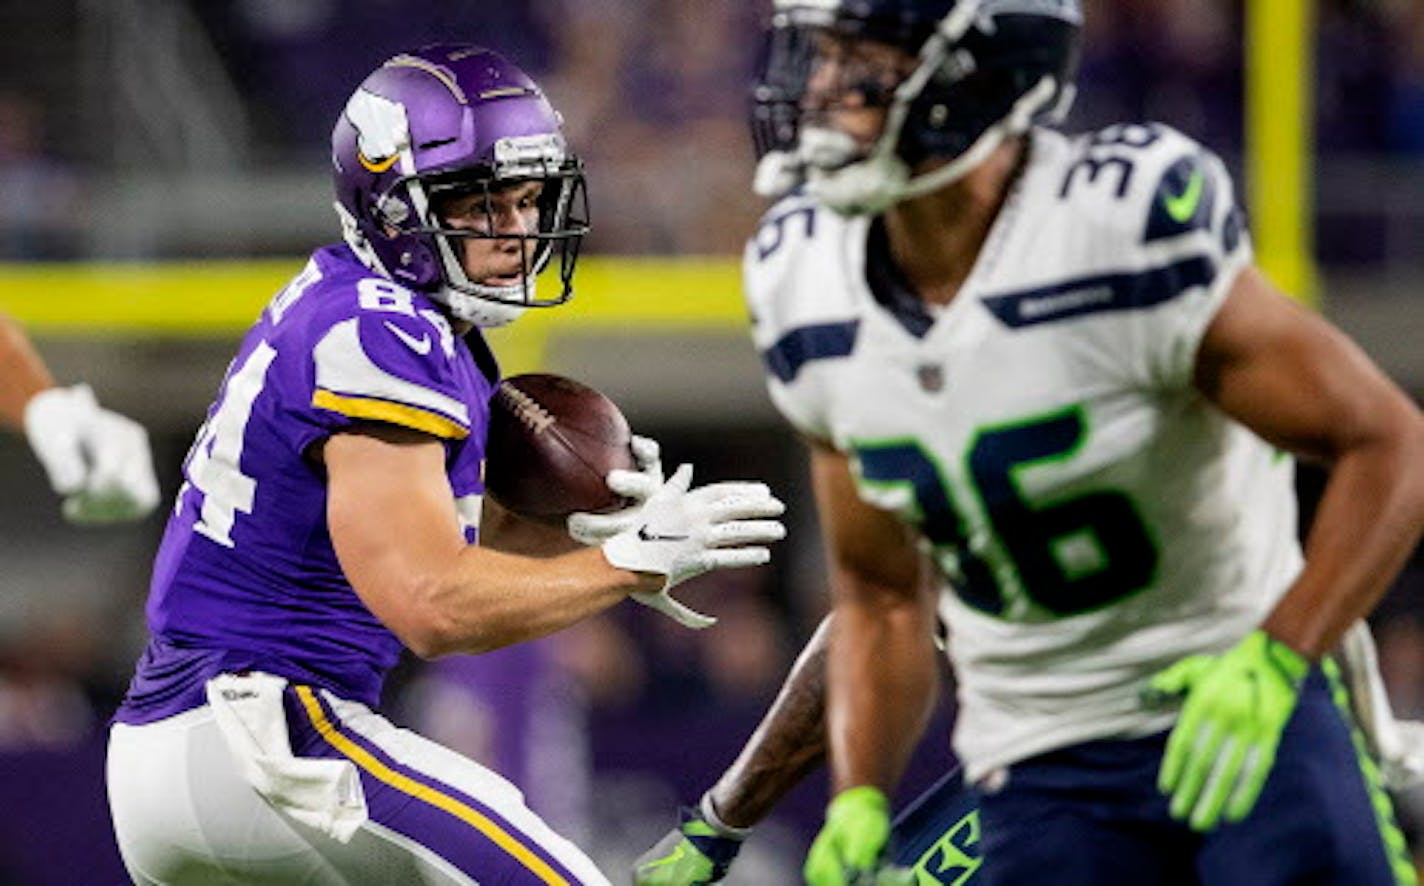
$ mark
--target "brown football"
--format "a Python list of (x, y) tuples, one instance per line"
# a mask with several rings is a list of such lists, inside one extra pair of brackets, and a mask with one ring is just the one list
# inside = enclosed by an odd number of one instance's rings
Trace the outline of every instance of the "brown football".
[(485, 469), (485, 483), (488, 494), (506, 509), (522, 517), (549, 524), (560, 524), (573, 512), (610, 512), (630, 503), (607, 488), (605, 477), (611, 469), (636, 469), (629, 424), (617, 405), (605, 395), (573, 379), (553, 374), (535, 373), (515, 376), (503, 380), (492, 399)]

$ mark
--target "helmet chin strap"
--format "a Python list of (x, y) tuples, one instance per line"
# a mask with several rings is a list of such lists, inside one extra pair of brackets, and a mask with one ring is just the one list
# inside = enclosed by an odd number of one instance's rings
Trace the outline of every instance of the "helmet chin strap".
[[(876, 214), (901, 201), (930, 193), (959, 179), (988, 158), (1007, 139), (1029, 129), (1035, 116), (1053, 102), (1058, 87), (1054, 78), (1046, 76), (1016, 101), (1008, 114), (987, 129), (961, 155), (916, 177), (898, 155), (897, 147), (912, 105), (967, 32), (974, 27), (993, 28), (992, 18), (983, 18), (984, 0), (963, 0), (943, 19), (921, 49), (917, 69), (896, 89), (882, 133), (867, 158), (852, 161), (857, 145), (849, 135), (822, 127), (804, 129), (795, 156), (767, 156), (758, 170), (758, 185), (772, 186), (785, 180), (790, 169), (805, 175), (807, 191), (832, 210), (845, 215)], [(1053, 116), (1061, 116), (1072, 99), (1067, 88)]]
[[(459, 268), (460, 279), (464, 280), (462, 286), (470, 291), (462, 291), (447, 285), (429, 293), (430, 297), (446, 307), (452, 318), (469, 323), (481, 328), (498, 328), (509, 324), (524, 314), (527, 308), (510, 302), (517, 299), (532, 298), (537, 281), (532, 279), (507, 286), (491, 286), (470, 281), (465, 277), (463, 268)], [(360, 231), (354, 219), (339, 201), (334, 204), (342, 225), (344, 238), (359, 260), (373, 271), (390, 278), (389, 274)], [(447, 269), (455, 260), (446, 243), (440, 240), (441, 260), (447, 262)]]
[(528, 307), (514, 302), (533, 302), (537, 280), (527, 276), (518, 283), (499, 286), (493, 286), (471, 280), (445, 238), (436, 236), (436, 245), (445, 269), (445, 278), (450, 282), (431, 295), (447, 306), (453, 317), (483, 328), (495, 328), (507, 325), (524, 314)]
[[(495, 300), (491, 297), (516, 297), (522, 295), (523, 287), (519, 285), (504, 287), (494, 287), (471, 283), (469, 287), (486, 291), (489, 295), (479, 295), (454, 289), (447, 286), (432, 294), (434, 298), (446, 305), (453, 317), (483, 329), (497, 328), (505, 326), (522, 316), (528, 309), (522, 306)], [(529, 281), (532, 292), (534, 281)]]
[(754, 174), (753, 189), (758, 196), (769, 198), (778, 199), (788, 194), (797, 186), (801, 184), (805, 176), (803, 167), (793, 152), (782, 150), (769, 151), (759, 160)]
[[(823, 170), (808, 164), (806, 190), (835, 212), (845, 215), (877, 214), (898, 202), (930, 193), (959, 179), (981, 163), (1008, 138), (1028, 130), (1035, 115), (1055, 99), (1056, 80), (1046, 75), (1015, 103), (1009, 114), (984, 131), (967, 150), (949, 162), (917, 176), (911, 176), (908, 166), (894, 151), (893, 146), (898, 139), (898, 125), (892, 133), (889, 124), (870, 157), (835, 169)], [(803, 139), (813, 131), (806, 130)]]
[(947, 57), (949, 51), (978, 20), (983, 0), (963, 0), (943, 18), (919, 52), (920, 62), (915, 71), (896, 88), (882, 134), (868, 157), (855, 162), (859, 147), (851, 136), (826, 127), (807, 127), (801, 131), (794, 151), (770, 151), (758, 163), (753, 188), (760, 196), (781, 197), (804, 180), (808, 192), (822, 200), (832, 210), (847, 215), (877, 213), (899, 199), (899, 192), (910, 180), (909, 171), (896, 155), (896, 146), (911, 105)]

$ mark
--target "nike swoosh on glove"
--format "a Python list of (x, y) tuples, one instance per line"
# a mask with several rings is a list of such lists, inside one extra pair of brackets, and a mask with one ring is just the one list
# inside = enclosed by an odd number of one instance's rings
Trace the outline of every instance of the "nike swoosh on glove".
[(1254, 631), (1229, 651), (1218, 655), (1194, 655), (1180, 661), (1152, 678), (1145, 700), (1155, 707), (1168, 699), (1186, 697), (1177, 723), (1169, 736), (1158, 780), (1159, 791), (1171, 797), (1170, 814), (1198, 831), (1210, 831), (1223, 821), (1236, 822), (1246, 817), (1253, 808), (1273, 766), (1281, 736), (1295, 708), (1301, 686), (1311, 667), (1309, 660), (1261, 630)]
[(719, 883), (725, 878), (744, 841), (746, 832), (734, 835), (729, 830), (721, 830), (704, 819), (696, 810), (684, 808), (680, 810), (681, 823), (634, 862), (633, 886), (708, 886)]
[(691, 489), (692, 465), (685, 464), (645, 502), (638, 523), (612, 537), (601, 546), (605, 557), (616, 568), (667, 576), (663, 588), (655, 593), (631, 595), (636, 601), (660, 611), (688, 627), (699, 629), (715, 624), (715, 619), (698, 613), (673, 599), (668, 591), (684, 581), (712, 570), (762, 565), (770, 561), (769, 543), (785, 538), (785, 528), (778, 518), (786, 509), (765, 484), (752, 482), (724, 482)]
[(633, 501), (628, 507), (606, 514), (578, 512), (570, 515), (566, 523), (568, 534), (576, 541), (587, 546), (600, 545), (618, 533), (634, 527), (641, 516), (644, 503), (664, 483), (659, 444), (650, 438), (634, 435), (631, 441), (631, 447), (638, 470), (612, 470), (604, 480), (610, 491)]
[(147, 432), (133, 420), (100, 407), (87, 384), (66, 388), (51, 388), (32, 397), (25, 409), (25, 433), (55, 492), (64, 497), (63, 515), (73, 523), (94, 524), (139, 519), (151, 513), (158, 503), (159, 494)]

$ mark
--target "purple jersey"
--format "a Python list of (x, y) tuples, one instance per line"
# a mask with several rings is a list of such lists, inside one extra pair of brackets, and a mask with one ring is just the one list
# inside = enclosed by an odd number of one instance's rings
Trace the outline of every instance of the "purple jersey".
[(245, 337), (184, 465), (183, 483), (156, 558), (147, 612), (151, 638), (117, 718), (126, 724), (150, 722), (204, 703), (204, 682), (222, 671), (262, 670), (330, 690), (343, 697), (375, 706), (385, 675), (398, 659), (402, 643), (361, 603), (340, 568), (326, 525), (327, 494), (323, 469), (306, 456), (312, 444), (365, 420), (414, 428), (445, 441), (447, 475), (469, 541), (473, 541), (478, 519), (488, 408), (496, 373), (484, 343), (476, 341), (480, 363), (432, 301), (368, 270), (343, 244), (322, 249), (271, 302)]

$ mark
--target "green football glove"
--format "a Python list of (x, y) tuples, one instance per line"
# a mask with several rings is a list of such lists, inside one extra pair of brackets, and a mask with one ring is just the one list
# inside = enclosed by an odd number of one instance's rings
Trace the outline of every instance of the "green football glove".
[(886, 866), (883, 860), (890, 834), (889, 800), (879, 789), (869, 786), (860, 786), (838, 793), (828, 805), (825, 824), (809, 850), (803, 872), (808, 886), (908, 886), (913, 883), (913, 873), (905, 869)]
[(1301, 685), (1312, 666), (1308, 659), (1258, 629), (1221, 655), (1195, 655), (1182, 660), (1154, 677), (1145, 696), (1153, 704), (1185, 696), (1180, 717), (1169, 737), (1158, 779), (1159, 790), (1171, 797), (1170, 814), (1178, 820), (1186, 819), (1195, 831), (1211, 831), (1224, 819), (1232, 823), (1241, 820), (1251, 811), (1273, 766), (1279, 741), (1296, 705)]
[(658, 843), (634, 862), (633, 879), (634, 886), (706, 886), (722, 882), (740, 849), (748, 831), (709, 822), (695, 810), (684, 807), (681, 811), (681, 824), (662, 838)]

